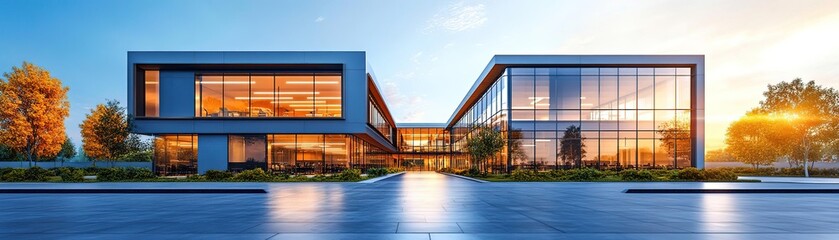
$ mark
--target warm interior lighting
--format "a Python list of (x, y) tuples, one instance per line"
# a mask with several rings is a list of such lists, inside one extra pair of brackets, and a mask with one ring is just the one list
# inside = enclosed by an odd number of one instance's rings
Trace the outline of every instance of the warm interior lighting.
[(341, 97), (322, 97), (318, 96), (320, 97), (307, 97), (307, 99), (315, 99), (315, 98), (319, 100), (341, 100)]
[[(286, 84), (313, 84), (313, 82), (309, 81), (286, 81)], [(340, 82), (336, 81), (315, 81), (314, 84), (337, 84)]]
[(274, 100), (274, 98), (272, 97), (234, 97), (234, 99), (239, 100), (249, 100), (247, 99), (256, 100)]
[[(342, 105), (338, 104), (315, 104), (315, 106), (324, 107), (339, 107)], [(307, 104), (291, 104), (290, 107), (310, 107), (313, 105)]]
[(277, 92), (272, 92), (256, 91), (258, 92), (253, 92), (253, 94), (264, 95), (270, 95), (274, 94), (285, 95), (309, 95), (313, 94), (318, 96), (319, 92)]
[[(271, 101), (271, 103), (290, 104), (299, 104), (316, 103), (326, 103), (326, 101), (315, 101), (309, 100), (307, 101), (301, 100), (299, 101)], [(311, 105), (306, 105), (309, 106)]]
[(238, 84), (254, 84), (257, 82), (253, 81), (199, 81), (201, 82), (196, 82), (196, 84)]
[(527, 147), (533, 147), (536, 145), (530, 144), (524, 144), (520, 146)]

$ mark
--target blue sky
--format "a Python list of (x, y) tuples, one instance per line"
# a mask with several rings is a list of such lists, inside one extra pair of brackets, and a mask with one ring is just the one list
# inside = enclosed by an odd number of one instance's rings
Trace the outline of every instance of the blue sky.
[(25, 60), (45, 67), (70, 87), (71, 114), (66, 123), (69, 136), (80, 144), (79, 124), (91, 107), (108, 99), (126, 101), (126, 51), (137, 50), (365, 50), (394, 114), (399, 122), (444, 122), (494, 54), (706, 54), (706, 131), (708, 149), (721, 148), (726, 125), (757, 104), (766, 85), (799, 77), (833, 87), (839, 86), (839, 17), (839, 1), (769, 1), (763, 0), (711, 1), (438, 1), (70, 1), (5, 0), (0, 18), (0, 72), (7, 72)]

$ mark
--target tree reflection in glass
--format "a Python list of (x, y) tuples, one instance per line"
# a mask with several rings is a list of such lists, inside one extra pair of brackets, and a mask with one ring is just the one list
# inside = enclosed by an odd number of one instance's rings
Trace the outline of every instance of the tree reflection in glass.
[(690, 124), (689, 120), (685, 120), (675, 119), (675, 120), (663, 122), (657, 127), (657, 131), (660, 136), (660, 147), (667, 151), (668, 156), (675, 156), (677, 160), (680, 159), (690, 159), (690, 154), (691, 142), (689, 141), (690, 137)]
[(562, 160), (562, 164), (566, 166), (579, 166), (582, 158), (585, 157), (586, 152), (585, 147), (584, 138), (582, 138), (580, 128), (579, 126), (571, 125), (565, 129), (564, 133), (560, 141), (560, 150), (558, 154), (558, 158)]

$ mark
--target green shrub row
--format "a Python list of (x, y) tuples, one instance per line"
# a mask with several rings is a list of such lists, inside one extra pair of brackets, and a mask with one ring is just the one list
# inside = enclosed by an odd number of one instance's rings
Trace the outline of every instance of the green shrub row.
[[(38, 166), (24, 169), (20, 168), (0, 168), (0, 182), (43, 182), (47, 181), (64, 182), (84, 182), (84, 176), (96, 176), (96, 181), (104, 182), (123, 181), (181, 181), (174, 179), (160, 179), (151, 170), (142, 168), (78, 168), (66, 167), (45, 169)], [(203, 175), (193, 175), (182, 181), (227, 181), (250, 182), (284, 182), (307, 181), (362, 181), (361, 171), (357, 169), (349, 169), (331, 176), (319, 175), (312, 177), (281, 174), (272, 174), (260, 169), (255, 169), (234, 173), (225, 171), (209, 170)], [(397, 170), (384, 169), (385, 174)]]
[(580, 169), (556, 170), (539, 172), (530, 170), (525, 170), (521, 169), (512, 171), (510, 174), (477, 174), (472, 170), (453, 171), (450, 169), (443, 169), (440, 171), (475, 177), (504, 181), (634, 181), (638, 182), (653, 181), (737, 181), (737, 176), (734, 172), (723, 169), (709, 169), (701, 170), (694, 168), (686, 168), (679, 170), (638, 170), (630, 169), (619, 171), (603, 171), (591, 168), (582, 168)]
[[(804, 176), (804, 172), (803, 167), (784, 168), (764, 167), (759, 168), (743, 167), (722, 167), (713, 169), (720, 169), (730, 171), (741, 176)], [(810, 176), (831, 177), (839, 177), (839, 168), (814, 168), (809, 171)]]
[(4, 168), (0, 169), (0, 181), (9, 182), (37, 182), (52, 181), (75, 182), (80, 182), (84, 181), (84, 176), (89, 175), (93, 175), (97, 176), (97, 181), (123, 181), (152, 179), (157, 178), (151, 170), (142, 168), (79, 168), (65, 167), (45, 169), (37, 166), (33, 167), (24, 169), (20, 168)]
[(389, 174), (396, 173), (404, 171), (403, 169), (399, 168), (370, 168), (366, 170), (367, 177), (372, 178), (382, 176)]

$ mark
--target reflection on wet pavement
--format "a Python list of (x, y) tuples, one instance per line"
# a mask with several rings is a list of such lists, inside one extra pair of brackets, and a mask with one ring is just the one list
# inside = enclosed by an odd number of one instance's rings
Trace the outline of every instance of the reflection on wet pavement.
[(463, 238), (486, 239), (557, 239), (599, 238), (780, 239), (839, 239), (839, 197), (831, 194), (623, 194), (622, 190), (632, 188), (831, 188), (829, 184), (742, 183), (479, 183), (430, 172), (410, 172), (371, 184), (347, 183), (176, 183), (34, 184), (0, 183), (3, 188), (45, 187), (56, 188), (112, 188), (123, 187), (146, 188), (198, 187), (215, 188), (254, 187), (267, 189), (269, 194), (61, 194), (0, 194), (0, 239), (43, 238), (127, 238), (150, 239), (168, 238), (281, 239), (456, 239)]

